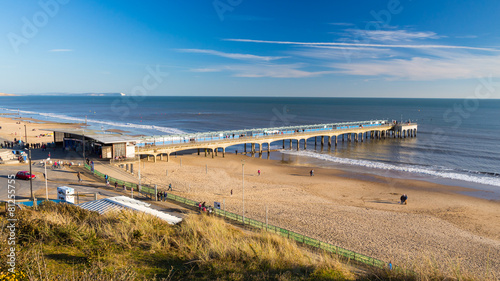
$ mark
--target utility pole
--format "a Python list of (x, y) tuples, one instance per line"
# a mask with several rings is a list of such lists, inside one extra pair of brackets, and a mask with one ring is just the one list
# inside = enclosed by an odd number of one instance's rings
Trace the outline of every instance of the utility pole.
[(242, 216), (243, 226), (244, 224), (245, 219), (244, 196), (244, 164), (242, 161)]
[(26, 124), (24, 124), (25, 130), (25, 148), (27, 144), (28, 143), (27, 140), (27, 129)]
[(30, 183), (31, 199), (34, 200), (33, 192), (32, 181), (32, 174), (31, 155), (31, 151), (28, 147), (28, 152), (29, 152), (28, 156), (29, 169), (30, 177), (29, 175)]
[(83, 148), (83, 158), (85, 164), (85, 129), (83, 129), (83, 138), (82, 142)]

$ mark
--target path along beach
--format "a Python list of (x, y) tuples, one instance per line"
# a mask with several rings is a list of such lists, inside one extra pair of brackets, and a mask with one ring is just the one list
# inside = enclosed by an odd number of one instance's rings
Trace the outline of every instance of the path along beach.
[[(500, 275), (500, 202), (472, 197), (461, 194), (467, 188), (440, 185), (422, 181), (376, 177), (365, 177), (359, 174), (331, 169), (306, 166), (275, 160), (258, 159), (242, 155), (226, 154), (225, 159), (220, 156), (214, 158), (194, 155), (170, 157), (170, 161), (144, 162), (142, 172), (143, 182), (155, 183), (164, 188), (172, 183), (175, 194), (212, 205), (214, 201), (224, 203), (222, 207), (237, 214), (242, 213), (242, 164), (244, 164), (244, 180), (245, 216), (265, 222), (267, 205), (269, 224), (292, 230), (305, 235), (367, 255), (397, 264), (420, 264), (427, 260), (435, 260), (434, 266), (452, 268), (458, 266), (463, 270), (481, 277), (485, 272), (493, 272), (497, 279)], [(0, 138), (7, 140), (24, 138), (24, 121), (0, 117)], [(38, 129), (53, 127), (61, 128), (63, 124), (31, 123), (28, 132), (28, 143), (51, 142), (51, 137), (35, 137), (44, 133)], [(402, 193), (408, 194), (408, 205), (398, 204)], [(311, 168), (315, 171), (313, 176), (308, 175)]]

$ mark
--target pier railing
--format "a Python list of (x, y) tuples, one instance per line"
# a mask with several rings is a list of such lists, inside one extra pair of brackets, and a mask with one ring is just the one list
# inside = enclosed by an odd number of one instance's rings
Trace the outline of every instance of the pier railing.
[[(387, 268), (387, 263), (381, 260), (333, 245), (298, 233), (293, 231), (264, 223), (263, 222), (246, 217), (223, 210), (218, 209), (214, 209), (215, 215), (246, 225), (273, 233), (296, 241), (305, 245), (332, 253), (346, 259), (356, 261), (371, 266), (382, 268)], [(116, 182), (119, 188), (125, 187), (132, 188), (142, 194), (152, 199), (155, 195), (155, 187), (150, 185), (143, 185), (139, 186), (137, 183), (133, 183), (117, 179), (112, 177), (108, 177), (108, 180), (112, 186)], [(171, 193), (167, 193), (167, 198), (186, 205), (197, 208), (200, 203)], [(104, 179), (106, 175), (96, 170), (92, 170), (91, 166), (85, 164), (85, 168), (92, 172), (96, 176)]]
[(143, 137), (141, 142), (136, 145), (140, 151), (142, 147), (148, 148), (150, 146), (164, 146), (176, 144), (198, 143), (203, 142), (227, 140), (252, 139), (275, 135), (292, 135), (300, 133), (308, 133), (326, 131), (353, 129), (362, 127), (363, 128), (386, 126), (392, 124), (387, 120), (370, 120), (368, 121), (335, 123), (308, 125), (265, 128), (258, 128), (239, 130), (220, 131), (199, 133), (195, 133), (171, 135), (159, 136)]

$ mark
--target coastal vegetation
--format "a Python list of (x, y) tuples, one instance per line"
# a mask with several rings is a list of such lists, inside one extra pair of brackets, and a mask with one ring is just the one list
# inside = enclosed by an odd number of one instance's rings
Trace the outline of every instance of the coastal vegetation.
[[(473, 280), (457, 270), (451, 275), (444, 275), (431, 264), (425, 264), (426, 270), (380, 269), (369, 268), (343, 261), (332, 255), (299, 247), (295, 242), (269, 233), (245, 231), (226, 223), (220, 218), (203, 215), (189, 215), (182, 223), (173, 226), (155, 217), (141, 213), (124, 211), (102, 215), (70, 205), (48, 202), (39, 206), (37, 210), (30, 208), (16, 211), (17, 225), (17, 278), (8, 273), (5, 263), (1, 263), (0, 276), (14, 280), (134, 280), (152, 279), (161, 280)], [(2, 214), (1, 248), (7, 249), (6, 217)]]

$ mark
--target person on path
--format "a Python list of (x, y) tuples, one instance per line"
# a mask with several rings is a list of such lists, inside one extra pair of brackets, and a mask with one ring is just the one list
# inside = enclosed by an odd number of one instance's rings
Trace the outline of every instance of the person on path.
[(164, 201), (166, 201), (167, 197), (168, 199), (167, 193), (168, 192), (164, 191)]
[(81, 177), (80, 172), (77, 172), (78, 183), (79, 182), (83, 181), (81, 179)]
[(118, 184), (115, 180), (114, 188), (117, 189), (118, 185)]
[(259, 168), (258, 172), (258, 176), (262, 175), (261, 174), (261, 170)]
[(124, 182), (123, 186), (123, 190), (126, 191), (126, 187)]
[(310, 170), (310, 176), (314, 176), (314, 170), (312, 170), (314, 169)]
[(230, 194), (232, 197), (233, 193), (233, 190), (231, 189)]
[(170, 182), (169, 186), (168, 191), (174, 191), (172, 189), (172, 185)]

